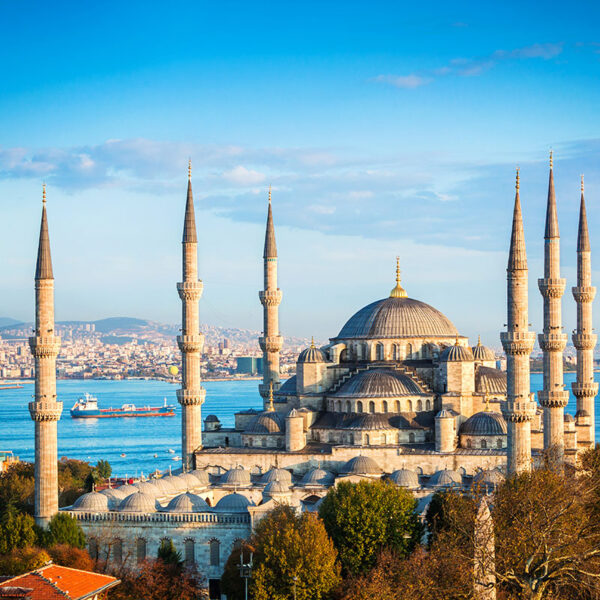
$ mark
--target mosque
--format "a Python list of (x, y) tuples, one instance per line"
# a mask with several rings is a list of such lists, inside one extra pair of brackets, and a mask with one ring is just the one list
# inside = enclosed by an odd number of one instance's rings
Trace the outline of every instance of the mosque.
[[(203, 288), (197, 265), (198, 244), (190, 169), (183, 232), (183, 278), (177, 287), (182, 303), (182, 330), (177, 339), (182, 355), (182, 384), (176, 395), (182, 407), (182, 471), (82, 496), (65, 510), (78, 519), (88, 538), (90, 553), (115, 562), (133, 565), (155, 554), (161, 540), (171, 538), (187, 562), (195, 562), (209, 580), (211, 597), (220, 598), (219, 579), (231, 548), (249, 535), (255, 522), (277, 503), (286, 502), (302, 510), (316, 510), (328, 489), (341, 481), (383, 478), (413, 491), (422, 511), (434, 491), (445, 487), (482, 485), (491, 490), (508, 474), (536, 467), (546, 451), (567, 462), (575, 462), (578, 451), (594, 445), (594, 400), (599, 388), (593, 379), (593, 350), (597, 341), (592, 329), (592, 302), (596, 292), (591, 283), (590, 247), (582, 180), (577, 255), (577, 285), (571, 289), (577, 305), (577, 327), (572, 338), (577, 351), (577, 377), (571, 388), (578, 404), (575, 417), (563, 413), (569, 396), (563, 382), (563, 352), (568, 338), (562, 331), (561, 304), (566, 282), (560, 275), (560, 243), (551, 155), (545, 232), (544, 276), (537, 281), (544, 301), (544, 330), (537, 338), (543, 352), (544, 386), (536, 401), (530, 390), (529, 357), (536, 339), (528, 321), (528, 270), (520, 200), (518, 170), (507, 271), (507, 330), (500, 335), (506, 358), (506, 372), (497, 368), (497, 355), (479, 341), (472, 345), (443, 313), (419, 300), (410, 298), (402, 285), (398, 262), (395, 284), (388, 296), (359, 309), (324, 347), (312, 345), (299, 354), (296, 375), (282, 382), (279, 375), (279, 355), (282, 345), (277, 311), (283, 297), (277, 283), (278, 260), (270, 190), (264, 250), (264, 289), (258, 293), (264, 314), (264, 328), (259, 343), (263, 353), (262, 410), (242, 410), (235, 415), (235, 427), (223, 427), (217, 415), (207, 415), (202, 426), (201, 408), (206, 395), (199, 376), (203, 339), (199, 325), (199, 302)], [(56, 398), (55, 364), (61, 341), (54, 334), (53, 277), (44, 191), (36, 277), (36, 328), (30, 344), (36, 363), (35, 399), (29, 406), (35, 425), (35, 517), (43, 527), (58, 510), (56, 424), (63, 406)]]

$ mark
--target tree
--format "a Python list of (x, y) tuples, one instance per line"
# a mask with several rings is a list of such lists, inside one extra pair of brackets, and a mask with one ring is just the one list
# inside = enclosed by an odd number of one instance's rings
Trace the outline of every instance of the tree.
[(455, 524), (452, 516), (454, 513), (461, 514), (469, 524), (473, 518), (474, 519), (477, 497), (463, 494), (456, 490), (450, 489), (448, 490), (441, 490), (434, 493), (429, 504), (425, 517), (428, 530), (430, 534), (429, 541), (430, 547), (440, 532), (450, 530)]
[(172, 540), (168, 539), (163, 539), (160, 544), (158, 550), (157, 558), (166, 564), (176, 566), (180, 566), (182, 563), (182, 557), (180, 552), (176, 550)]
[(328, 597), (340, 583), (340, 566), (337, 561), (337, 553), (332, 542), (328, 536), (322, 521), (317, 515), (305, 512), (299, 515), (288, 505), (280, 505), (275, 508), (258, 523), (251, 539), (251, 545), (255, 548), (253, 576), (250, 587), (254, 600), (289, 599), (294, 598), (294, 587), (297, 600), (320, 600)]
[(47, 530), (43, 535), (44, 546), (49, 547), (58, 544), (66, 544), (74, 547), (84, 549), (86, 541), (85, 535), (82, 530), (76, 519), (65, 513), (61, 512), (52, 517)]
[(341, 482), (338, 486), (331, 488), (322, 503), (319, 512), (327, 531), (337, 548), (343, 569), (349, 576), (364, 573), (374, 565), (380, 551), (385, 548), (393, 549), (400, 557), (410, 553), (418, 542), (422, 533), (422, 528), (416, 512), (416, 500), (409, 492), (388, 482), (378, 481), (362, 481), (358, 483)]
[(17, 508), (32, 513), (33, 509), (34, 485), (34, 466), (30, 463), (19, 462), (9, 465), (7, 469), (0, 473), (0, 511), (8, 504), (12, 504)]
[(44, 566), (50, 562), (50, 557), (46, 551), (34, 546), (30, 546), (23, 548), (14, 548), (9, 554), (0, 555), (0, 575), (7, 576), (11, 576), (19, 575)]
[(17, 510), (12, 501), (4, 509), (0, 517), (0, 554), (6, 554), (17, 548), (21, 548), (33, 545), (37, 539), (34, 519), (28, 514)]
[(101, 479), (104, 480), (108, 479), (112, 473), (112, 468), (109, 462), (105, 460), (100, 459), (96, 465), (95, 469)]
[(47, 549), (47, 552), (51, 559), (55, 564), (89, 571), (93, 571), (95, 567), (95, 563), (86, 550), (78, 548), (65, 544), (56, 544)]
[(226, 562), (221, 580), (221, 588), (223, 593), (231, 600), (244, 600), (245, 584), (240, 574), (239, 566), (240, 562), (240, 557), (243, 551), (243, 557), (244, 563), (248, 563), (251, 553), (254, 553), (254, 548), (246, 542), (235, 546), (232, 551)]

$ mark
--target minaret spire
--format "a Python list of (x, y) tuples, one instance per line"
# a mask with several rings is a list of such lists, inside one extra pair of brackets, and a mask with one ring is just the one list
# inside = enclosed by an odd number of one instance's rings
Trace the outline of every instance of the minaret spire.
[(530, 376), (529, 357), (535, 341), (535, 333), (528, 331), (528, 270), (520, 200), (520, 176), (517, 168), (516, 179), (516, 188), (511, 239), (507, 270), (507, 331), (501, 333), (501, 341), (507, 357), (507, 400), (502, 405), (502, 413), (508, 424), (507, 463), (508, 472), (513, 473), (529, 470), (531, 461), (531, 421), (535, 415), (536, 405), (530, 398)]
[(270, 404), (269, 397), (271, 386), (276, 390), (280, 388), (279, 355), (282, 346), (283, 340), (279, 332), (279, 321), (278, 308), (282, 298), (282, 293), (278, 286), (277, 278), (278, 262), (272, 211), (271, 186), (269, 186), (268, 201), (268, 211), (265, 236), (265, 241), (263, 257), (264, 261), (264, 289), (258, 293), (263, 309), (263, 335), (258, 340), (263, 353), (263, 383), (258, 387), (264, 401), (265, 409)]
[(407, 298), (407, 293), (401, 285), (401, 280), (400, 259), (398, 255), (396, 258), (396, 285), (392, 290), (390, 294), (390, 298)]
[(182, 406), (182, 467), (184, 471), (193, 469), (193, 457), (196, 450), (202, 447), (201, 420), (201, 405), (203, 404), (206, 392), (201, 383), (200, 362), (204, 341), (204, 337), (200, 332), (198, 303), (203, 291), (203, 283), (198, 278), (197, 238), (191, 178), (191, 159), (188, 164), (188, 184), (182, 243), (182, 263), (183, 281), (177, 284), (178, 293), (182, 301), (182, 325), (181, 334), (176, 338), (182, 354), (182, 387), (177, 392), (178, 401)]
[(44, 184), (42, 199), (42, 214), (35, 279), (36, 303), (35, 336), (29, 338), (29, 343), (35, 363), (35, 400), (29, 403), (30, 416), (35, 423), (35, 499), (34, 514), (37, 524), (45, 528), (58, 510), (57, 428), (57, 422), (60, 418), (62, 410), (62, 402), (57, 402), (56, 387), (56, 359), (60, 346), (60, 338), (55, 335), (54, 310), (54, 284), (46, 208), (46, 190)]
[(577, 374), (576, 381), (572, 383), (572, 389), (577, 401), (576, 421), (578, 442), (594, 447), (595, 442), (595, 417), (594, 413), (595, 399), (598, 392), (598, 384), (594, 381), (593, 362), (593, 354), (597, 339), (597, 335), (593, 333), (592, 314), (592, 303), (596, 294), (596, 287), (592, 286), (591, 275), (591, 252), (584, 194), (584, 180), (582, 174), (578, 239), (577, 246), (577, 286), (572, 288), (572, 292), (577, 304), (577, 328), (572, 337), (574, 345), (577, 351)]

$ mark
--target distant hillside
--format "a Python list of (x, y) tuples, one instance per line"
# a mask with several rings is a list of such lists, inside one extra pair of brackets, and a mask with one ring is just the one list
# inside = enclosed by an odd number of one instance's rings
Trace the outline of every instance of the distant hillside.
[(117, 330), (121, 330), (134, 331), (146, 329), (155, 324), (147, 320), (127, 317), (113, 317), (98, 320), (92, 322), (95, 326), (96, 331), (100, 333), (108, 333)]
[(5, 327), (23, 324), (23, 322), (9, 317), (0, 317), (0, 327)]

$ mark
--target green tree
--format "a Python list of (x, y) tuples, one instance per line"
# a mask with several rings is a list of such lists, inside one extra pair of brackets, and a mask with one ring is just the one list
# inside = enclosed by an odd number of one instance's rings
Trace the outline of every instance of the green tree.
[(12, 502), (5, 507), (0, 516), (0, 554), (6, 554), (17, 548), (21, 548), (33, 545), (36, 540), (36, 532), (34, 519), (29, 514), (19, 511)]
[(281, 505), (272, 510), (257, 525), (250, 544), (255, 548), (253, 577), (250, 586), (253, 600), (286, 600), (294, 597), (294, 587), (297, 600), (319, 600), (329, 597), (340, 583), (340, 566), (337, 561), (337, 553), (331, 540), (328, 536), (322, 521), (317, 515), (305, 512), (299, 515), (289, 506)]
[(34, 546), (30, 546), (22, 548), (14, 548), (9, 554), (0, 555), (0, 575), (6, 576), (15, 575), (19, 575), (39, 568), (45, 565), (51, 561), (50, 557), (46, 551)]
[(182, 558), (181, 553), (177, 551), (172, 540), (170, 539), (162, 539), (158, 549), (157, 558), (167, 565), (171, 565), (178, 566), (182, 564)]
[(50, 547), (56, 544), (66, 544), (74, 547), (83, 549), (85, 547), (86, 539), (82, 529), (76, 519), (61, 511), (53, 517), (50, 522), (47, 530), (43, 534), (43, 546)]
[(422, 529), (416, 510), (416, 501), (411, 493), (388, 482), (380, 481), (362, 481), (358, 483), (341, 482), (338, 486), (331, 488), (320, 506), (319, 513), (324, 522), (326, 530), (337, 548), (342, 566), (346, 574), (355, 575), (365, 572), (373, 566), (380, 551), (385, 548), (391, 549), (399, 556), (403, 556), (412, 551), (421, 537)]
[(12, 504), (18, 509), (33, 513), (34, 483), (34, 466), (30, 463), (20, 462), (11, 464), (7, 469), (0, 474), (0, 510), (8, 504)]
[(433, 543), (437, 536), (443, 531), (447, 531), (454, 526), (453, 514), (457, 513), (470, 520), (474, 519), (477, 498), (463, 494), (455, 490), (440, 490), (433, 495), (430, 502), (425, 517), (426, 523), (430, 534), (429, 541), (429, 547)]
[(221, 579), (221, 588), (224, 594), (231, 600), (244, 600), (245, 588), (245, 584), (239, 570), (240, 556), (243, 551), (243, 560), (246, 565), (250, 558), (250, 554), (254, 552), (254, 548), (246, 542), (240, 545), (236, 545), (227, 559)]
[(95, 467), (95, 471), (97, 472), (99, 477), (103, 480), (107, 479), (111, 476), (112, 472), (112, 468), (109, 462), (105, 460), (100, 459)]

